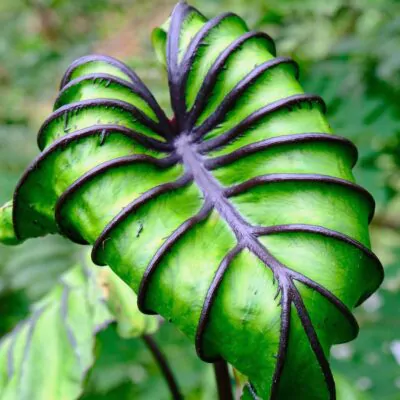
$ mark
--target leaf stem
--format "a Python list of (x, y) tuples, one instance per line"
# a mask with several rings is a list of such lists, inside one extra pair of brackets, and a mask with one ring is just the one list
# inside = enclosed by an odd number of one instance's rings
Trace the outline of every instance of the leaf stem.
[(176, 400), (183, 400), (183, 397), (180, 391), (178, 384), (169, 364), (165, 356), (155, 341), (151, 336), (147, 335), (143, 335), (143, 339), (146, 345), (152, 354), (158, 365), (167, 383), (173, 399)]
[(213, 364), (216, 379), (218, 394), (220, 400), (234, 400), (233, 396), (230, 376), (227, 363), (224, 361), (218, 361)]

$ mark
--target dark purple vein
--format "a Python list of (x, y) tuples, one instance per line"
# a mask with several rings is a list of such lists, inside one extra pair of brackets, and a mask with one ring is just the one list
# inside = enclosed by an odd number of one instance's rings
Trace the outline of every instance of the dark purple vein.
[(265, 184), (287, 182), (300, 182), (321, 183), (330, 184), (347, 188), (362, 195), (369, 205), (369, 221), (371, 220), (374, 214), (375, 202), (371, 194), (359, 185), (343, 179), (325, 175), (315, 174), (291, 174), (280, 173), (276, 174), (270, 174), (258, 176), (242, 183), (226, 188), (225, 191), (227, 197), (235, 196), (243, 193), (254, 187)]
[[(185, 98), (185, 91), (188, 77), (192, 67), (198, 51), (206, 37), (219, 25), (226, 19), (232, 17), (236, 17), (236, 15), (232, 13), (225, 13), (208, 21), (197, 33), (190, 42), (182, 60), (179, 70), (180, 75), (178, 84), (181, 98)], [(182, 118), (182, 123), (185, 125), (181, 127), (181, 131), (189, 128), (187, 125), (188, 120), (187, 116), (186, 103), (185, 104), (185, 118)]]
[[(247, 130), (257, 124), (265, 117), (275, 112), (286, 108), (287, 109), (301, 106), (301, 105), (309, 103), (315, 103), (322, 107), (325, 111), (325, 104), (321, 98), (317, 96), (306, 94), (300, 94), (287, 97), (276, 101), (265, 106), (251, 114), (232, 128), (216, 137), (211, 139), (209, 139), (200, 144), (199, 149), (200, 153), (204, 153), (219, 147), (231, 141), (242, 134)], [(198, 140), (202, 138), (200, 136), (192, 139), (194, 140)], [(208, 132), (204, 132), (205, 135)]]
[(186, 111), (185, 99), (181, 97), (180, 85), (182, 74), (178, 59), (179, 55), (181, 29), (183, 22), (192, 9), (184, 2), (179, 2), (175, 7), (171, 15), (171, 18), (169, 30), (167, 38), (167, 57), (168, 79), (170, 92), (171, 104), (175, 117), (177, 132), (180, 132), (183, 122), (183, 118)]
[[(300, 298), (300, 302), (295, 299), (297, 290), (292, 280), (293, 278), (293, 271), (279, 261), (256, 239), (249, 242), (247, 246), (265, 265), (271, 269), (278, 282), (281, 286), (282, 290), (287, 290), (288, 285), (290, 288), (290, 300), (295, 305), (304, 329), (310, 341), (311, 346), (323, 373), (325, 379), (329, 390), (331, 390), (331, 384), (333, 381), (333, 390), (335, 390), (334, 385), (334, 381), (329, 379), (331, 372), (327, 361), (321, 349), (321, 346), (310, 319), (306, 308)], [(321, 285), (313, 281), (312, 281), (315, 286), (324, 289)], [(300, 275), (303, 277), (301, 273), (295, 273)], [(343, 315), (347, 318), (347, 313)]]
[(202, 137), (223, 121), (229, 111), (233, 109), (234, 105), (247, 89), (255, 84), (257, 80), (261, 78), (266, 73), (279, 66), (286, 64), (293, 65), (296, 77), (298, 73), (298, 68), (296, 63), (289, 58), (283, 57), (279, 57), (267, 61), (257, 66), (242, 79), (236, 85), (225, 97), (215, 110), (201, 125), (194, 128), (192, 130), (193, 139), (196, 140), (196, 138)]
[[(291, 291), (290, 284), (280, 289), (281, 297), (280, 304), (281, 302), (281, 314), (280, 337), (279, 342), (278, 353), (276, 359), (276, 365), (272, 381), (270, 399), (274, 400), (278, 398), (279, 386), (284, 369), (289, 341), (290, 326), (291, 310)], [(278, 285), (284, 285), (284, 282), (278, 282)]]
[(36, 159), (28, 169), (31, 170), (37, 168), (38, 161), (45, 158), (54, 151), (64, 148), (69, 144), (84, 138), (97, 135), (104, 139), (109, 136), (115, 134), (120, 134), (129, 138), (152, 150), (167, 153), (171, 153), (173, 150), (172, 146), (153, 138), (147, 136), (120, 125), (106, 124), (108, 125), (96, 125), (75, 131), (74, 132), (59, 138), (50, 144)]
[[(376, 269), (379, 276), (379, 282), (375, 287), (379, 287), (384, 278), (383, 267), (377, 256), (367, 247), (358, 241), (342, 233), (320, 226), (305, 224), (289, 224), (266, 227), (254, 227), (254, 233), (259, 236), (262, 235), (267, 235), (276, 233), (293, 232), (298, 232), (315, 234), (340, 241), (350, 245), (360, 250), (365, 256), (371, 260)], [(323, 287), (316, 287), (314, 282), (302, 275), (298, 276), (293, 270), (293, 278), (316, 290), (321, 294), (327, 298), (332, 298), (333, 295)], [(353, 321), (352, 324), (358, 326), (351, 311), (342, 303), (336, 298), (335, 300), (331, 299), (331, 300), (343, 313), (348, 315), (348, 319)], [(361, 304), (371, 293), (365, 293), (356, 304), (357, 305)], [(375, 290), (371, 290), (372, 293)]]
[(292, 301), (295, 306), (302, 325), (310, 343), (312, 349), (323, 374), (327, 387), (329, 394), (329, 400), (336, 400), (336, 393), (335, 384), (329, 364), (329, 363), (325, 355), (318, 337), (307, 310), (301, 297), (295, 285), (292, 282), (291, 287), (291, 297)]
[(254, 153), (283, 145), (287, 145), (310, 142), (315, 143), (323, 142), (328, 144), (333, 143), (339, 143), (348, 149), (351, 154), (351, 167), (353, 167), (357, 160), (358, 156), (357, 148), (355, 146), (351, 141), (345, 138), (322, 133), (305, 133), (301, 134), (297, 134), (274, 137), (266, 139), (246, 145), (230, 153), (218, 157), (210, 158), (205, 161), (205, 166), (210, 170), (225, 166)]
[(188, 128), (193, 126), (203, 110), (209, 96), (217, 80), (219, 73), (221, 72), (229, 57), (241, 48), (245, 42), (257, 38), (266, 40), (270, 47), (270, 51), (275, 55), (275, 48), (273, 40), (267, 34), (260, 32), (247, 32), (234, 41), (224, 50), (219, 55), (209, 70), (196, 97), (193, 107), (189, 113), (187, 122), (185, 126)]
[(155, 312), (147, 308), (145, 304), (147, 292), (151, 281), (151, 278), (154, 274), (161, 261), (175, 244), (191, 229), (197, 224), (207, 218), (212, 210), (212, 207), (207, 201), (198, 214), (185, 221), (169, 236), (155, 254), (148, 265), (143, 275), (139, 288), (137, 300), (139, 310), (147, 314), (155, 314)]
[(152, 94), (148, 89), (136, 82), (132, 83), (112, 75), (104, 73), (93, 73), (76, 78), (65, 85), (59, 93), (55, 101), (54, 110), (58, 109), (61, 105), (59, 104), (65, 94), (72, 88), (86, 82), (92, 82), (96, 80), (102, 80), (106, 81), (108, 86), (111, 83), (119, 85), (140, 96), (150, 107), (158, 118), (158, 122), (168, 127), (170, 123), (164, 112), (161, 108)]
[(106, 240), (118, 226), (122, 222), (142, 206), (147, 204), (150, 201), (170, 191), (178, 189), (183, 187), (191, 182), (191, 178), (190, 174), (185, 174), (173, 182), (168, 182), (157, 186), (149, 190), (131, 202), (108, 223), (95, 242), (92, 251), (92, 259), (95, 264), (100, 265), (106, 265), (99, 260), (99, 252), (103, 247)]
[(63, 106), (51, 114), (45, 121), (39, 130), (37, 139), (39, 147), (42, 151), (44, 147), (45, 133), (49, 124), (55, 120), (63, 117), (68, 119), (68, 114), (77, 112), (83, 109), (102, 107), (119, 109), (130, 113), (134, 119), (144, 126), (153, 131), (162, 137), (168, 137), (170, 128), (154, 121), (137, 108), (130, 104), (119, 100), (105, 99), (91, 99), (77, 102)]
[(204, 347), (204, 336), (208, 321), (209, 321), (211, 309), (215, 301), (218, 289), (220, 286), (225, 273), (234, 259), (240, 252), (244, 248), (239, 245), (237, 245), (225, 256), (218, 268), (209, 287), (206, 297), (204, 301), (199, 320), (195, 337), (195, 345), (197, 354), (201, 360), (208, 362), (216, 362), (221, 358), (210, 357), (205, 354)]
[(132, 83), (138, 84), (142, 82), (139, 77), (135, 74), (133, 70), (128, 67), (127, 65), (116, 59), (109, 56), (101, 55), (90, 55), (79, 58), (69, 65), (61, 81), (60, 90), (70, 81), (71, 76), (76, 69), (81, 66), (88, 63), (95, 62), (103, 62), (111, 65), (117, 68), (122, 72), (129, 77)]
[(302, 274), (295, 271), (287, 267), (290, 272), (288, 273), (292, 279), (302, 283), (309, 288), (314, 290), (321, 295), (337, 309), (348, 322), (352, 331), (350, 341), (357, 337), (359, 331), (359, 327), (358, 323), (353, 314), (347, 306), (336, 296), (331, 292), (321, 285), (317, 283), (311, 279)]
[(87, 244), (87, 243), (78, 232), (72, 231), (65, 226), (65, 222), (62, 216), (63, 208), (78, 191), (85, 185), (102, 174), (110, 170), (128, 165), (139, 163), (147, 163), (159, 168), (166, 168), (173, 165), (177, 162), (177, 157), (173, 155), (162, 159), (158, 159), (147, 155), (132, 155), (114, 159), (101, 163), (83, 175), (70, 186), (64, 192), (57, 201), (55, 209), (55, 218), (60, 232), (74, 242), (81, 244)]
[(13, 195), (13, 223), (16, 237), (21, 238), (21, 234), (19, 231), (19, 225), (17, 219), (17, 211), (20, 200), (20, 192), (24, 185), (31, 175), (31, 174), (40, 169), (42, 164), (52, 155), (58, 151), (62, 151), (67, 148), (68, 144), (78, 141), (85, 138), (98, 135), (103, 138), (108, 135), (117, 134), (123, 135), (153, 150), (163, 152), (171, 152), (172, 150), (168, 144), (161, 142), (119, 125), (98, 125), (79, 130), (65, 136), (63, 136), (52, 143), (41, 153), (37, 156), (26, 170), (18, 182)]
[(302, 282), (309, 287), (315, 290), (323, 296), (342, 313), (344, 318), (346, 318), (350, 325), (353, 332), (353, 339), (358, 334), (358, 324), (353, 315), (345, 304), (328, 290), (313, 280), (283, 264), (266, 249), (264, 245), (263, 246), (257, 238), (248, 246), (251, 251), (273, 271), (275, 277), (280, 281), (284, 278), (284, 282), (280, 282), (283, 286), (287, 283), (287, 279), (295, 279)]
[[(320, 235), (342, 241), (359, 249), (365, 253), (367, 257), (371, 258), (376, 264), (381, 275), (383, 270), (379, 261), (375, 255), (370, 250), (360, 243), (341, 233), (317, 226), (294, 224), (292, 225), (283, 225), (267, 227), (255, 227), (253, 233), (258, 236), (286, 232), (307, 232)], [(349, 323), (351, 327), (353, 337), (357, 337), (359, 326), (354, 316), (346, 305), (337, 297), (327, 289), (306, 276), (284, 265), (288, 275), (292, 278), (304, 284), (308, 287), (315, 290), (324, 297), (342, 313)]]
[(380, 264), (380, 261), (372, 251), (364, 245), (358, 241), (340, 232), (335, 231), (321, 226), (312, 225), (308, 224), (289, 224), (285, 225), (278, 225), (266, 227), (254, 227), (254, 233), (258, 235), (267, 235), (276, 233), (289, 232), (303, 232), (316, 234), (335, 239), (344, 242), (357, 248), (363, 252), (367, 257), (374, 259), (374, 262)]

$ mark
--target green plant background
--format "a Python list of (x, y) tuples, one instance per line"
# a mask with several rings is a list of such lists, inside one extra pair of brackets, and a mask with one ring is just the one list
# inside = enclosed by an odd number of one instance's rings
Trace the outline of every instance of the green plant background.
[[(385, 265), (386, 279), (382, 287), (355, 313), (362, 329), (357, 341), (333, 348), (332, 361), (334, 369), (353, 387), (371, 399), (395, 400), (400, 398), (400, 66), (400, 2), (393, 0), (192, 0), (192, 4), (210, 16), (229, 10), (239, 13), (256, 29), (268, 32), (276, 40), (279, 55), (290, 55), (300, 63), (301, 81), (307, 91), (321, 95), (327, 102), (330, 120), (335, 132), (354, 141), (360, 152), (360, 159), (355, 172), (358, 182), (372, 193), (377, 201), (377, 212), (371, 227), (374, 249)], [(63, 71), (77, 57), (94, 52), (108, 54), (124, 61), (136, 70), (153, 91), (162, 105), (167, 107), (166, 77), (156, 61), (149, 39), (152, 28), (163, 22), (174, 4), (172, 0), (3, 0), (0, 4), (0, 147), (0, 205), (9, 199), (19, 176), (37, 152), (35, 136), (41, 123), (50, 112)], [(0, 335), (7, 333), (28, 314), (31, 304), (39, 299), (53, 287), (58, 277), (79, 259), (82, 249), (56, 236), (44, 239), (32, 240), (17, 248), (0, 247)], [(113, 325), (97, 335), (96, 363), (87, 380), (83, 399), (167, 399), (168, 395), (162, 378), (143, 344), (135, 339), (122, 339)], [(168, 354), (187, 399), (214, 399), (215, 393), (212, 369), (197, 360), (192, 344), (166, 322), (155, 336)]]

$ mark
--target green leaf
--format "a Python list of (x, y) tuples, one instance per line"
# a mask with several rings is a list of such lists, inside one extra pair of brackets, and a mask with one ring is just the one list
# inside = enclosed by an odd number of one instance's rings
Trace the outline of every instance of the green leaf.
[(45, 295), (57, 282), (60, 276), (78, 261), (80, 253), (77, 246), (62, 238), (57, 236), (49, 236), (40, 240), (30, 240), (17, 247), (1, 247), (2, 256), (0, 264), (2, 283), (1, 293), (5, 294), (9, 292), (19, 292), (23, 294), (30, 303), (36, 301)]
[(358, 334), (358, 326), (350, 310), (360, 304), (378, 288), (383, 278), (382, 265), (370, 249), (368, 226), (374, 210), (374, 202), (370, 194), (355, 183), (351, 170), (357, 158), (356, 148), (347, 139), (333, 135), (324, 114), (326, 106), (320, 97), (304, 93), (297, 80), (298, 68), (296, 62), (283, 57), (275, 57), (275, 45), (267, 34), (249, 32), (245, 22), (235, 14), (225, 14), (208, 21), (196, 10), (180, 2), (174, 10), (169, 23), (160, 28), (153, 37), (158, 56), (165, 54), (173, 116), (170, 120), (138, 76), (117, 60), (101, 56), (85, 57), (74, 62), (64, 76), (54, 112), (44, 123), (38, 134), (38, 144), (42, 152), (19, 181), (13, 199), (14, 232), (18, 241), (58, 231), (78, 243), (93, 245), (92, 258), (99, 265), (107, 265), (137, 293), (139, 309), (147, 313), (158, 313), (175, 324), (195, 342), (198, 355), (205, 361), (226, 360), (251, 380), (252, 391), (262, 398), (288, 399), (295, 392), (298, 399), (335, 398), (335, 385), (328, 361), (330, 346), (354, 339)]
[(13, 332), (4, 337), (0, 346), (0, 395), (2, 399), (36, 400), (55, 399), (71, 399), (78, 398), (82, 391), (83, 383), (87, 373), (93, 362), (94, 335), (111, 321), (111, 316), (104, 304), (101, 293), (98, 288), (93, 270), (76, 266), (62, 276), (58, 285), (44, 298), (34, 305), (31, 316), (16, 327)]

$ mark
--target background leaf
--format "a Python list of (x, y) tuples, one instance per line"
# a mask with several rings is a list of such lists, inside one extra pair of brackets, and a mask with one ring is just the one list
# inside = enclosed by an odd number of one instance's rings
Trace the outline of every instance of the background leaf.
[(117, 327), (117, 332), (120, 337), (125, 339), (137, 337), (146, 334), (152, 334), (156, 332), (161, 322), (160, 318), (156, 316), (149, 316), (140, 312), (136, 306), (137, 298), (136, 294), (108, 267), (100, 268), (92, 266), (98, 269), (98, 278), (100, 286), (103, 288), (104, 295), (109, 309), (116, 321)]
[(85, 377), (93, 362), (93, 350), (95, 334), (109, 324), (112, 318), (104, 304), (102, 296), (97, 285), (95, 275), (91, 269), (76, 266), (62, 276), (58, 285), (46, 296), (33, 306), (31, 317), (20, 323), (13, 332), (5, 336), (0, 346), (0, 362), (1, 378), (0, 393), (2, 399), (30, 399), (35, 400), (56, 399), (74, 399), (80, 395)]

